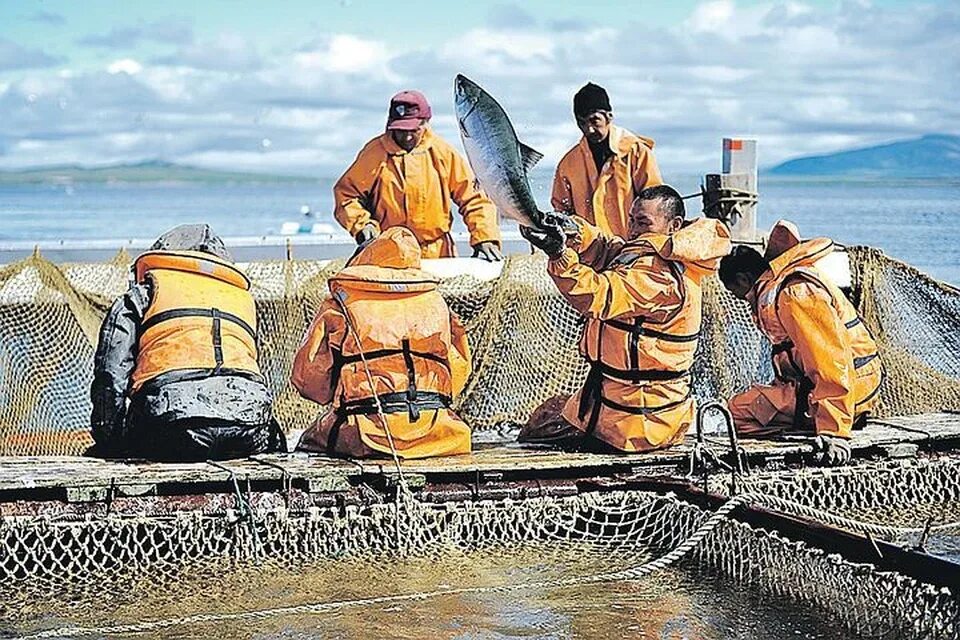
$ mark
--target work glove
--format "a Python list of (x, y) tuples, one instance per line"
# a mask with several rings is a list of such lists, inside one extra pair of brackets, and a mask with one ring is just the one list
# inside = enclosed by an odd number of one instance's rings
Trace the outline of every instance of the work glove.
[(851, 448), (848, 440), (840, 437), (828, 435), (819, 435), (813, 440), (814, 452), (814, 463), (820, 466), (829, 466), (833, 467), (846, 465), (851, 460)]
[(482, 241), (473, 247), (474, 251), (472, 257), (482, 259), (489, 262), (497, 262), (502, 261), (503, 257), (501, 252), (496, 242), (490, 241)]
[(564, 212), (554, 211), (546, 214), (543, 221), (544, 227), (558, 227), (567, 239), (579, 238), (580, 234), (580, 228), (571, 215)]
[(363, 245), (367, 243), (378, 236), (379, 232), (376, 226), (370, 223), (369, 223), (356, 234), (355, 239), (358, 245)]
[(558, 257), (562, 252), (565, 246), (566, 238), (563, 232), (559, 226), (552, 226), (541, 229), (535, 229), (530, 227), (520, 226), (520, 234), (534, 246), (542, 250), (548, 257), (553, 258)]

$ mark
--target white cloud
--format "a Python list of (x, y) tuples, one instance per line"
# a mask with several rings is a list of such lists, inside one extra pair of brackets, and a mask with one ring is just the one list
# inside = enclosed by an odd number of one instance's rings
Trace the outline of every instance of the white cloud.
[[(763, 162), (772, 163), (789, 157), (960, 128), (960, 86), (948, 80), (960, 74), (960, 58), (947, 53), (960, 50), (960, 9), (949, 5), (917, 5), (904, 8), (846, 4), (826, 9), (796, 2), (762, 3), (722, 0), (702, 3), (676, 28), (658, 29), (643, 25), (550, 24), (539, 20), (518, 20), (515, 25), (451, 27), (447, 42), (429, 50), (416, 42), (388, 44), (373, 35), (330, 33), (306, 43), (290, 43), (286, 50), (265, 49), (255, 40), (228, 33), (197, 42), (185, 31), (172, 54), (151, 59), (123, 50), (105, 70), (87, 71), (71, 63), (68, 72), (23, 69), (25, 64), (46, 63), (45, 53), (0, 47), (0, 62), (19, 65), (0, 85), (0, 166), (74, 162), (93, 164), (154, 158), (212, 166), (336, 177), (366, 141), (383, 130), (388, 97), (403, 88), (424, 90), (434, 108), (434, 129), (453, 142), (459, 140), (450, 97), (453, 75), (463, 72), (489, 90), (509, 112), (522, 140), (547, 154), (538, 169), (546, 173), (579, 136), (571, 115), (571, 95), (588, 80), (608, 88), (618, 123), (657, 140), (656, 152), (666, 176), (716, 170), (720, 137), (739, 132), (759, 138)], [(493, 15), (502, 23), (514, 9)]]
[(114, 61), (107, 66), (108, 73), (115, 74), (124, 73), (130, 75), (135, 75), (139, 73), (143, 70), (143, 66), (135, 60), (129, 58), (125, 58)]

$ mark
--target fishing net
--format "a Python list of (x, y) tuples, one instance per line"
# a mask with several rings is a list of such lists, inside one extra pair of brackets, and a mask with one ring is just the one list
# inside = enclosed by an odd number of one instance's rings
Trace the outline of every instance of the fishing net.
[[(56, 265), (36, 255), (0, 270), (0, 455), (77, 454), (87, 446), (93, 356), (99, 325), (111, 302), (126, 289), (129, 257), (122, 252), (110, 263)], [(465, 322), (473, 354), (473, 374), (456, 408), (478, 433), (524, 423), (535, 408), (547, 398), (576, 391), (587, 370), (576, 349), (582, 321), (561, 298), (547, 274), (542, 256), (509, 257), (497, 279), (486, 281), (463, 275), (443, 280), (441, 288), (446, 299)], [(852, 296), (878, 342), (888, 374), (880, 395), (879, 415), (900, 415), (960, 408), (960, 293), (871, 248), (849, 249), (854, 282)], [(326, 281), (341, 263), (283, 261), (254, 263), (247, 266), (258, 308), (261, 366), (274, 395), (276, 415), (288, 433), (305, 428), (321, 409), (301, 398), (288, 382), (293, 355), (318, 305), (328, 295)], [(700, 398), (727, 397), (754, 382), (770, 380), (769, 345), (754, 326), (746, 305), (732, 297), (713, 279), (707, 280), (704, 295), (704, 328), (694, 371), (694, 391)]]
[[(516, 593), (518, 598), (548, 590), (589, 588), (587, 598), (604, 584), (642, 581), (671, 567), (694, 574), (719, 576), (724, 581), (804, 606), (833, 624), (868, 637), (956, 638), (960, 603), (955, 595), (898, 574), (880, 571), (726, 518), (735, 507), (752, 499), (741, 495), (711, 514), (671, 495), (615, 490), (562, 497), (435, 503), (421, 502), (402, 492), (398, 501), (355, 506), (314, 508), (300, 514), (281, 510), (263, 511), (242, 522), (226, 515), (116, 516), (76, 519), (7, 518), (0, 525), (0, 547), (9, 552), (0, 559), (0, 612), (11, 622), (33, 617), (60, 601), (68, 608), (113, 594), (135, 593), (145, 583), (178, 602), (199, 586), (207, 597), (196, 603), (202, 614), (140, 615), (118, 626), (103, 625), (111, 618), (100, 613), (95, 630), (60, 627), (39, 632), (37, 637), (156, 632), (166, 627), (320, 614), (360, 607), (390, 607), (431, 599)], [(305, 572), (309, 562), (353, 585), (327, 594), (327, 599), (245, 609), (214, 604), (209, 597), (218, 577), (253, 567), (269, 572)], [(460, 559), (473, 569), (440, 574), (448, 579), (408, 585), (388, 576), (411, 557), (452, 569)], [(849, 505), (861, 505), (872, 490), (866, 485), (863, 493), (849, 481), (855, 472), (822, 472), (820, 491), (851, 489)], [(892, 464), (885, 478), (894, 493), (918, 476), (909, 464), (899, 476)], [(381, 578), (356, 587), (349, 573), (382, 566)], [(960, 463), (954, 462), (950, 471), (934, 471), (956, 493)], [(938, 481), (925, 484), (930, 493), (911, 488), (913, 498), (932, 499), (943, 493)], [(758, 477), (756, 489), (793, 481)], [(498, 557), (497, 569), (486, 572), (476, 568)], [(670, 588), (670, 578), (654, 581), (649, 588)], [(801, 493), (805, 480), (783, 494)]]

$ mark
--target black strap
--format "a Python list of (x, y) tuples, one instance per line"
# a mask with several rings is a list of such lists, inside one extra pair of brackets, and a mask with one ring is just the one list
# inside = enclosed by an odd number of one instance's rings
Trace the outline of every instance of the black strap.
[(794, 430), (802, 430), (806, 428), (806, 415), (809, 409), (809, 394), (813, 391), (814, 387), (813, 383), (805, 376), (800, 379), (796, 389), (795, 409), (793, 419), (793, 426)]
[(878, 357), (879, 353), (875, 353), (865, 356), (858, 357), (854, 359), (854, 368), (859, 369), (863, 367), (870, 362)]
[(239, 326), (256, 340), (256, 331), (248, 323), (238, 316), (231, 313), (213, 308), (181, 308), (163, 311), (152, 316), (141, 324), (141, 332), (144, 332), (160, 323), (171, 320), (189, 317), (218, 318), (231, 322)]
[(222, 340), (220, 311), (215, 308), (211, 309), (213, 321), (212, 322), (212, 337), (215, 365), (214, 371), (213, 375), (218, 375), (224, 363)]
[(634, 319), (633, 331), (630, 332), (629, 345), (629, 352), (630, 370), (639, 370), (639, 342), (642, 319), (638, 317)]
[(852, 320), (844, 324), (847, 329), (851, 329), (859, 325), (862, 321), (862, 319), (858, 316)]
[(406, 396), (410, 421), (415, 422), (419, 420), (420, 412), (417, 406), (417, 393), (416, 372), (414, 367), (413, 356), (410, 347), (409, 339), (402, 339), (402, 348), (403, 356), (407, 371), (408, 385), (406, 392)]
[[(594, 431), (599, 414), (599, 400), (602, 394), (602, 372), (595, 362), (591, 360), (589, 371), (582, 390), (578, 410), (578, 418), (582, 421), (586, 416), (588, 409), (592, 409), (586, 431), (589, 435)], [(597, 351), (597, 357), (601, 358), (605, 323), (601, 322), (598, 328)]]
[(615, 410), (633, 415), (650, 415), (672, 409), (684, 403), (690, 398), (691, 391), (689, 388), (684, 397), (676, 401), (654, 407), (634, 407), (621, 404), (603, 396), (600, 399), (601, 403), (606, 406)]
[[(339, 416), (357, 415), (375, 415), (378, 411), (378, 406), (375, 398), (371, 397), (341, 403), (335, 410)], [(384, 413), (391, 414), (409, 412), (411, 403), (406, 392), (394, 392), (379, 396), (380, 406)], [(418, 392), (415, 405), (418, 411), (449, 408), (452, 402), (451, 397), (435, 392)]]
[(155, 393), (164, 385), (181, 382), (201, 380), (216, 376), (225, 377), (239, 377), (265, 385), (266, 381), (262, 375), (253, 371), (223, 367), (218, 370), (209, 368), (177, 369), (162, 373), (144, 382), (141, 388), (141, 392), (149, 391)]
[(785, 341), (772, 345), (772, 355), (775, 356), (781, 353), (789, 351), (793, 348), (794, 344), (791, 340), (785, 340)]
[(690, 374), (689, 370), (676, 371), (658, 370), (649, 370), (631, 369), (629, 370), (619, 369), (602, 362), (598, 362), (590, 361), (591, 367), (596, 367), (605, 376), (628, 382), (663, 381), (670, 381), (680, 379)]
[(362, 361), (363, 359), (370, 360), (399, 355), (403, 354), (406, 360), (407, 354), (414, 357), (434, 361), (449, 369), (449, 362), (445, 357), (430, 353), (410, 350), (408, 345), (407, 349), (382, 349), (366, 352), (361, 357), (361, 354), (342, 355), (340, 365), (350, 364)]
[(636, 318), (634, 325), (620, 320), (609, 320), (601, 321), (601, 325), (608, 325), (636, 336), (644, 336), (671, 342), (690, 342), (695, 341), (700, 337), (700, 333), (690, 334), (672, 334), (659, 331), (643, 326), (641, 318)]

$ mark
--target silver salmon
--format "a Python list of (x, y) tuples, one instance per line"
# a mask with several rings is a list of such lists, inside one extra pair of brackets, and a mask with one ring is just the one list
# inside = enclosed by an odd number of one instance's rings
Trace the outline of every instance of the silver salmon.
[(512, 219), (524, 226), (542, 228), (545, 214), (539, 210), (528, 180), (527, 172), (544, 156), (519, 141), (513, 126), (504, 110), (497, 101), (478, 85), (462, 75), (457, 75), (454, 83), (455, 107), (461, 136), (469, 163), (481, 187), (503, 215)]

